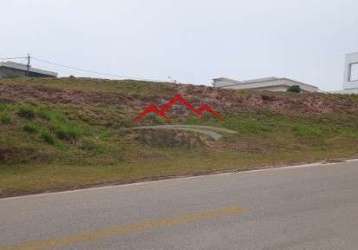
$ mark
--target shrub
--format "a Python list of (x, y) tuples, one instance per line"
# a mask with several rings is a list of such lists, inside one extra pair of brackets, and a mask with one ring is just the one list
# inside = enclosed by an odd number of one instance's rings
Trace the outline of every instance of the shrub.
[(11, 119), (10, 115), (6, 114), (2, 114), (0, 117), (0, 120), (2, 124), (9, 124), (11, 123)]
[(51, 120), (51, 116), (52, 117), (50, 112), (45, 110), (40, 110), (37, 112), (37, 116), (42, 119), (49, 121)]
[(7, 104), (1, 103), (1, 99), (0, 102), (0, 111), (5, 111), (7, 108)]
[(301, 93), (302, 91), (301, 87), (297, 85), (292, 85), (294, 86), (290, 86), (287, 90), (287, 92), (297, 93)]
[(73, 141), (78, 139), (82, 133), (82, 130), (78, 127), (72, 124), (61, 124), (61, 125), (55, 128), (55, 133), (58, 139), (69, 141)]
[(36, 115), (41, 118), (48, 121), (57, 122), (63, 122), (65, 119), (62, 114), (56, 111), (52, 110), (44, 109), (45, 108), (41, 108), (37, 110)]
[(24, 131), (28, 133), (37, 133), (38, 131), (38, 127), (34, 124), (26, 124), (23, 128)]
[(54, 145), (55, 144), (55, 140), (53, 136), (49, 133), (45, 131), (46, 132), (42, 132), (41, 134), (41, 138), (46, 142), (51, 145)]
[(25, 118), (30, 120), (34, 118), (35, 117), (35, 113), (31, 108), (27, 107), (21, 107), (17, 113), (19, 117)]

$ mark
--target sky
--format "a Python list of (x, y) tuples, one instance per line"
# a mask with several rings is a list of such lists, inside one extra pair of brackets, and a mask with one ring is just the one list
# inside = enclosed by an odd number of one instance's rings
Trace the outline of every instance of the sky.
[(342, 88), (345, 54), (358, 51), (358, 0), (175, 0), (8, 0), (1, 0), (0, 58), (23, 56), (29, 53), (35, 58), (49, 61), (55, 63), (103, 73), (109, 75), (100, 75), (72, 70), (33, 59), (32, 66), (57, 71), (63, 76), (68, 75), (113, 78), (139, 78), (165, 81), (171, 79), (186, 83), (209, 85), (214, 77), (228, 77), (241, 80), (272, 76), (289, 78), (315, 85), (324, 90), (338, 90)]

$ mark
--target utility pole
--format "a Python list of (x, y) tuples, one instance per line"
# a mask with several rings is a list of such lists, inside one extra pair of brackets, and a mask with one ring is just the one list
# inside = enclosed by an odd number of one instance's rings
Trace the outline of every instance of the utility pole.
[(30, 75), (31, 60), (31, 57), (29, 53), (27, 55), (27, 67), (26, 76), (29, 77)]

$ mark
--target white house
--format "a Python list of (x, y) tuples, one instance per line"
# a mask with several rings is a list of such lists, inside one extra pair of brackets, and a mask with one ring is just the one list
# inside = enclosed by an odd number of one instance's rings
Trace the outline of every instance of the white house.
[(286, 78), (268, 77), (270, 78), (264, 78), (242, 81), (240, 81), (227, 78), (217, 78), (213, 79), (213, 86), (215, 87), (228, 89), (245, 90), (259, 90), (264, 91), (285, 92), (291, 86), (295, 86), (295, 85), (299, 86), (303, 91), (310, 92), (318, 92), (320, 89), (312, 85)]
[(358, 51), (357, 53), (353, 53), (349, 54), (346, 55), (345, 66), (344, 80), (343, 87), (343, 92), (346, 93), (358, 93)]

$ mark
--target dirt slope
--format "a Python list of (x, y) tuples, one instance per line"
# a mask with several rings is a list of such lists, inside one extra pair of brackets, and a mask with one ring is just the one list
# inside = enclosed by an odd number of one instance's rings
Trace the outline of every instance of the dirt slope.
[[(286, 164), (356, 157), (358, 152), (358, 95), (337, 95), (318, 93), (305, 93), (301, 94), (237, 91), (216, 89), (211, 87), (147, 82), (65, 78), (67, 79), (22, 79), (0, 80), (0, 196), (13, 194), (72, 188), (104, 183), (124, 183), (144, 179), (149, 179), (172, 175), (200, 174), (214, 171), (239, 170)], [(205, 103), (223, 115), (224, 121), (218, 120), (208, 114), (200, 119), (182, 105), (175, 105), (167, 115), (172, 119), (170, 123), (155, 116), (150, 116), (138, 124), (132, 120), (150, 103), (159, 107), (177, 94), (181, 95), (196, 108)], [(165, 124), (173, 125), (208, 126), (235, 131), (235, 134), (225, 134), (215, 141), (204, 133), (196, 133), (195, 129), (182, 130), (178, 129), (164, 130), (153, 129), (137, 130), (132, 127)]]

